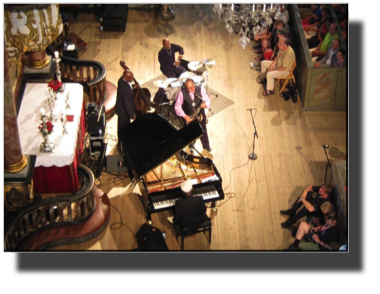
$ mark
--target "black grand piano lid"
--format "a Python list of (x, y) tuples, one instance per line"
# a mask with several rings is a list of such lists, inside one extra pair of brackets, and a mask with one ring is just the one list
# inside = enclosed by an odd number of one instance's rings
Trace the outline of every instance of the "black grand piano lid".
[(141, 177), (166, 161), (175, 154), (203, 135), (203, 131), (198, 121), (193, 121), (178, 131), (164, 118), (160, 114), (145, 114), (139, 117), (132, 123), (122, 129), (120, 133), (123, 151), (123, 155), (130, 177), (134, 177), (132, 171), (134, 170), (137, 176)]

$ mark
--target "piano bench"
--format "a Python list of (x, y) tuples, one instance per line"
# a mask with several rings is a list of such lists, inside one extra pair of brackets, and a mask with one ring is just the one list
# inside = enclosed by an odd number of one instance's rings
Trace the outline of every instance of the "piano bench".
[(208, 218), (208, 221), (203, 222), (202, 224), (198, 226), (197, 230), (192, 232), (190, 231), (186, 228), (182, 229), (178, 226), (174, 226), (176, 238), (178, 242), (178, 237), (181, 236), (181, 240), (180, 247), (181, 245), (181, 250), (184, 250), (184, 238), (193, 234), (197, 234), (203, 232), (206, 236), (206, 232), (208, 232), (208, 240), (210, 245), (211, 243), (211, 235), (212, 225), (211, 220), (212, 219)]

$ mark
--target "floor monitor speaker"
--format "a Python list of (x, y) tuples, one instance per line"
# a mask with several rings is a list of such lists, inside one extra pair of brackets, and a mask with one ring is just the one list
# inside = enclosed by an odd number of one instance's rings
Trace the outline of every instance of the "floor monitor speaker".
[(128, 14), (128, 4), (112, 4), (108, 5), (103, 5), (105, 6), (102, 21), (103, 32), (104, 31), (125, 32), (127, 22)]
[(160, 229), (159, 229), (147, 224), (143, 224), (140, 228), (136, 235), (136, 238), (139, 250), (144, 251), (168, 251), (168, 247), (167, 246), (164, 238)]
[(106, 171), (109, 172), (128, 172), (127, 168), (125, 164), (124, 159), (122, 155), (109, 155), (107, 156), (106, 157)]

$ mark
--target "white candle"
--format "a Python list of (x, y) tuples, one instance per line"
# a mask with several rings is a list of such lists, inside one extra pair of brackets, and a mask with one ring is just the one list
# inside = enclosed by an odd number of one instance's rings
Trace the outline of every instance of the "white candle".
[(40, 112), (43, 117), (45, 114), (45, 109), (43, 107)]
[(222, 4), (220, 4), (220, 10), (222, 8)]
[(253, 4), (253, 8), (252, 10), (254, 13), (255, 9), (255, 4)]
[(233, 12), (234, 5), (233, 3), (231, 9)]
[(273, 5), (272, 3), (271, 6), (271, 10), (273, 6)]
[(58, 51), (55, 51), (54, 54), (55, 54), (55, 58), (59, 59), (57, 58), (59, 58), (59, 54)]
[(265, 12), (265, 7), (266, 5), (264, 3), (263, 8), (263, 12)]

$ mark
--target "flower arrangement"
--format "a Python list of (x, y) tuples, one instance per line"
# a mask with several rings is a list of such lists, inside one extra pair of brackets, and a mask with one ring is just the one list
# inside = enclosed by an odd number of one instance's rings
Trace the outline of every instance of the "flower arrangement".
[(52, 89), (53, 91), (57, 93), (62, 87), (62, 82), (61, 82), (57, 80), (53, 80), (49, 82), (48, 87)]
[[(53, 131), (54, 125), (49, 121), (47, 121), (46, 124), (47, 129), (47, 133), (50, 135)], [(43, 124), (42, 122), (38, 128), (40, 133), (43, 135)]]

